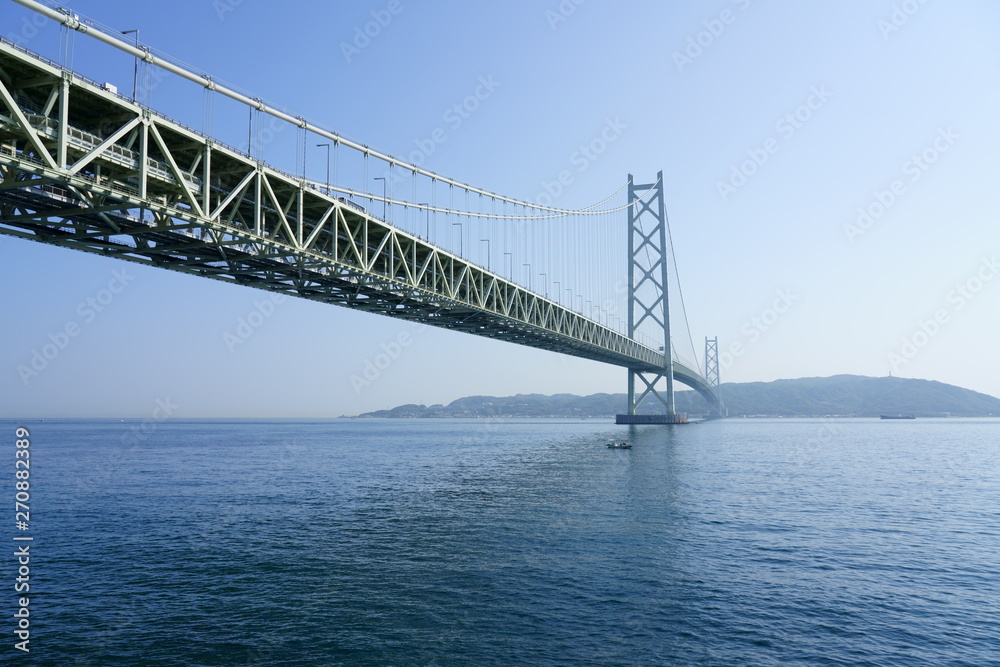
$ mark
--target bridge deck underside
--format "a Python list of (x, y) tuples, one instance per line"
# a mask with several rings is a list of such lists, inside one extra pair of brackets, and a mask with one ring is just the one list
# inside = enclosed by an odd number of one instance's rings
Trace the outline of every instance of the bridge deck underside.
[[(418, 322), (654, 373), (665, 365), (664, 355), (623, 335), (372, 216), (356, 204), (272, 168), (41, 59), (0, 42), (0, 233)], [(697, 372), (674, 362), (675, 377), (710, 397), (711, 392)]]

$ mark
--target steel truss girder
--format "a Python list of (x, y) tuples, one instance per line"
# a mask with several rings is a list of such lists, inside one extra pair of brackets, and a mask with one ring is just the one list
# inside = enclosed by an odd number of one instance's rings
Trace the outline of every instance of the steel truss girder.
[[(0, 233), (378, 313), (623, 366), (645, 372), (658, 372), (669, 357), (371, 216), (351, 202), (340, 200), (183, 126), (4, 42), (0, 44), (0, 66), (12, 78), (12, 86), (0, 81), (0, 167), (4, 172)], [(103, 129), (94, 119), (113, 119), (116, 123)], [(31, 88), (16, 85), (31, 80)]]

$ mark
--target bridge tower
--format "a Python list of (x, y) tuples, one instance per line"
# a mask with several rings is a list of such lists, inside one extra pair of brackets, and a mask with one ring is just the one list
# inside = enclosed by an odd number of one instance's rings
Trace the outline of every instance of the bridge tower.
[(715, 404), (711, 407), (711, 417), (723, 418), (728, 414), (722, 402), (720, 383), (720, 371), (718, 349), (718, 337), (712, 338), (705, 337), (705, 377), (708, 384), (714, 392), (716, 399)]
[[(674, 384), (669, 312), (667, 249), (667, 222), (663, 189), (663, 175), (661, 170), (654, 184), (636, 185), (631, 173), (628, 178), (629, 265), (628, 336), (633, 339), (641, 326), (658, 340), (662, 334), (663, 368), (655, 373), (632, 368), (628, 369), (628, 413), (616, 417), (617, 424), (654, 424), (687, 423), (687, 415), (675, 413)], [(636, 414), (637, 407), (648, 397), (653, 397), (664, 408), (662, 413), (647, 415)], [(661, 393), (656, 386), (662, 380), (666, 381), (665, 392)], [(643, 384), (642, 392), (636, 396), (636, 379)]]
[(719, 372), (718, 349), (718, 342), (717, 337), (712, 339), (705, 337), (705, 377), (709, 385), (714, 388), (718, 395), (720, 381)]

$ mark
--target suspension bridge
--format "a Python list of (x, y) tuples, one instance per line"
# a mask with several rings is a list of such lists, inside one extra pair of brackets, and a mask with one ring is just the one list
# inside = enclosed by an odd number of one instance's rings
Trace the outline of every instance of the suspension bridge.
[[(681, 355), (671, 329), (671, 286), (676, 286), (691, 355), (696, 357), (683, 306), (666, 216), (662, 173), (639, 184), (632, 177), (614, 194), (587, 208), (569, 209), (508, 197), (454, 180), (360, 144), (179, 63), (116, 31), (62, 9), (29, 0), (14, 0), (59, 23), (66, 41), (81, 32), (134, 56), (136, 65), (131, 97), (5, 39), (0, 44), (0, 231), (7, 235), (413, 321), (620, 366), (628, 370), (628, 406), (618, 423), (679, 423), (687, 420), (674, 407), (674, 380), (700, 392), (715, 417), (725, 413), (719, 390), (717, 340), (705, 340), (705, 366)], [(138, 83), (139, 67), (161, 69), (201, 86), (207, 95), (220, 95), (248, 105), (248, 144), (238, 149), (155, 111)], [(263, 160), (262, 119), (269, 117), (295, 127), (302, 169), (292, 175)], [(326, 180), (307, 179), (306, 156), (310, 144), (326, 156)], [(656, 408), (639, 410), (645, 400)]]

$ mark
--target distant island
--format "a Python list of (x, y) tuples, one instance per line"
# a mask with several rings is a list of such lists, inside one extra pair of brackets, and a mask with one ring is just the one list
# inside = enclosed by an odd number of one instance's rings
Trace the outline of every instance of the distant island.
[[(1000, 399), (970, 390), (934, 381), (888, 377), (871, 377), (852, 375), (839, 375), (831, 377), (777, 380), (772, 382), (726, 383), (720, 387), (730, 417), (815, 417), (819, 416), (864, 417), (905, 414), (917, 417), (983, 417), (1000, 416)], [(358, 415), (363, 418), (473, 418), (496, 417), (568, 417), (572, 418), (609, 417), (626, 411), (627, 396), (623, 393), (580, 396), (568, 394), (547, 395), (531, 394), (506, 397), (472, 396), (458, 399), (447, 405), (440, 404), (429, 406), (410, 404)], [(705, 413), (708, 407), (697, 392), (685, 390), (676, 393), (676, 411), (697, 415)], [(653, 403), (644, 404), (642, 412), (653, 412)]]

